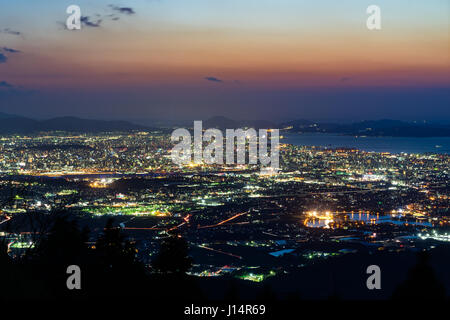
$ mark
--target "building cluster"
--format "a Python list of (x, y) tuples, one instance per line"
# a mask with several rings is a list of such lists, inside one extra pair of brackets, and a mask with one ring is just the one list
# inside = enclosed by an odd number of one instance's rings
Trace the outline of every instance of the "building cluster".
[[(260, 281), (277, 273), (303, 267), (312, 261), (327, 259), (363, 251), (384, 251), (417, 250), (448, 240), (447, 232), (450, 224), (449, 201), (450, 156), (443, 154), (396, 154), (367, 152), (351, 149), (330, 149), (282, 144), (280, 148), (280, 173), (264, 174), (256, 165), (207, 165), (201, 164), (175, 165), (170, 158), (171, 143), (169, 135), (158, 132), (143, 133), (87, 135), (68, 135), (61, 133), (31, 136), (10, 136), (0, 138), (0, 227), (21, 215), (32, 214), (45, 215), (67, 210), (92, 229), (101, 232), (106, 219), (110, 216), (139, 245), (139, 253), (145, 261), (151, 261), (158, 248), (158, 241), (174, 231), (179, 232), (188, 240), (195, 263), (191, 273), (200, 276), (217, 276), (232, 274), (239, 278)], [(15, 230), (0, 233), (10, 242), (9, 250), (14, 254), (33, 244), (24, 225)]]

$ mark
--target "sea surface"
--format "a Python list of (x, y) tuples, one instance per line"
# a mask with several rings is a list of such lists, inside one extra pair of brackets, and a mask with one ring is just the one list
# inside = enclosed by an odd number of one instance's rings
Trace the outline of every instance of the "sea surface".
[(307, 133), (303, 134), (293, 133), (280, 133), (284, 138), (279, 141), (282, 143), (286, 143), (301, 146), (316, 146), (330, 148), (345, 147), (367, 151), (397, 153), (431, 153), (450, 154), (450, 137), (429, 137), (425, 138), (407, 137), (358, 137), (334, 134), (314, 133)]

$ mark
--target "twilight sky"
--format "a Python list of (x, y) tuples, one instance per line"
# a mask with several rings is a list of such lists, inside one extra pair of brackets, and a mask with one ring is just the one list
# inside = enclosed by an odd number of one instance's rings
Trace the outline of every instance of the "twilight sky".
[[(88, 1), (84, 0), (0, 0), (0, 111), (41, 118), (69, 115), (93, 118), (140, 120), (151, 119), (204, 119), (218, 114), (238, 119), (258, 119), (283, 120), (297, 118), (344, 120), (391, 118), (410, 120), (450, 120), (450, 2), (446, 0), (345, 0), (341, 1), (259, 0), (105, 0)], [(66, 9), (71, 4), (80, 5), (82, 12), (82, 31), (65, 30)], [(371, 3), (381, 7), (382, 30), (371, 31), (366, 28), (366, 9)]]

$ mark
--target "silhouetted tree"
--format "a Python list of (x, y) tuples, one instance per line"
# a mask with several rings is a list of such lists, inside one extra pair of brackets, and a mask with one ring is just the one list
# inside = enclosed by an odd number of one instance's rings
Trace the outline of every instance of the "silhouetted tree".
[(418, 254), (418, 260), (416, 265), (409, 270), (406, 281), (399, 286), (395, 291), (393, 297), (395, 299), (425, 299), (440, 300), (445, 299), (445, 288), (437, 279), (434, 270), (429, 264), (429, 252), (422, 252)]
[(107, 267), (114, 269), (126, 268), (139, 263), (137, 256), (137, 250), (134, 245), (134, 244), (127, 240), (125, 235), (123, 233), (121, 228), (117, 227), (113, 227), (113, 219), (109, 219), (106, 224), (103, 234), (99, 237), (96, 243), (96, 251), (98, 256)]
[(95, 287), (96, 295), (123, 296), (137, 296), (143, 293), (147, 284), (148, 279), (144, 265), (139, 260), (137, 256), (137, 250), (134, 244), (127, 239), (121, 228), (113, 226), (113, 219), (109, 219), (107, 222), (103, 232), (97, 240), (94, 251), (95, 259), (95, 266), (96, 270), (90, 281), (95, 283)]
[(159, 252), (157, 256), (154, 260), (152, 264), (155, 269), (162, 273), (184, 274), (191, 268), (192, 264), (192, 259), (188, 255), (188, 247), (187, 243), (181, 236), (177, 235), (172, 235), (162, 241)]
[(273, 302), (277, 300), (277, 298), (276, 294), (273, 289), (271, 285), (267, 283), (265, 283), (263, 287), (257, 296), (257, 300), (267, 302)]
[[(9, 256), (7, 251), (8, 249), (7, 245), (6, 240), (5, 238), (1, 238), (0, 241), (0, 274), (4, 275), (8, 275), (11, 268), (12, 260)], [(9, 278), (10, 277), (0, 277), (0, 287), (5, 288), (9, 288), (8, 284)]]
[(224, 296), (224, 300), (228, 302), (234, 302), (239, 301), (239, 290), (238, 285), (235, 279), (233, 278), (231, 278), (228, 282), (228, 286), (225, 292)]
[(52, 226), (48, 233), (41, 236), (40, 240), (36, 245), (36, 247), (29, 252), (25, 260), (29, 260), (32, 274), (42, 276), (52, 295), (60, 297), (70, 294), (66, 287), (67, 271), (68, 266), (73, 265), (79, 266), (82, 270), (85, 269), (88, 260), (89, 250), (87, 243), (89, 236), (88, 229), (80, 230), (75, 220), (70, 220), (65, 216), (56, 216)]
[(69, 220), (64, 216), (56, 218), (48, 234), (42, 237), (41, 240), (32, 252), (32, 258), (48, 264), (67, 266), (73, 264), (81, 264), (85, 258), (88, 252), (88, 247), (86, 244), (89, 238), (89, 233), (88, 229), (80, 230), (75, 220)]

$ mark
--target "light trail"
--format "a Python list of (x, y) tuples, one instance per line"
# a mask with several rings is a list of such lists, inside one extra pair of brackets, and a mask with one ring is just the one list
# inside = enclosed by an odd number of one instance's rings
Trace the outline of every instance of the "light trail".
[(129, 230), (162, 230), (171, 231), (176, 229), (188, 223), (191, 216), (191, 214), (189, 214), (183, 218), (184, 222), (180, 224), (173, 227), (167, 229), (167, 228), (149, 227), (125, 227), (122, 229)]
[(289, 237), (288, 235), (279, 235), (263, 231), (262, 233), (268, 235), (279, 238), (280, 237), (290, 238)]
[(9, 221), (12, 219), (10, 216), (6, 216), (5, 214), (5, 220), (1, 221), (0, 224), (0, 225)]
[(208, 247), (202, 245), (198, 245), (198, 247), (215, 252), (222, 254), (228, 255), (239, 259), (243, 259), (243, 257), (227, 252), (226, 252), (219, 250)]
[(186, 224), (188, 222), (184, 222), (182, 223), (167, 230), (167, 231), (171, 231), (176, 229)]
[(217, 227), (237, 218), (243, 215), (248, 213), (246, 212), (241, 212), (243, 213), (239, 213), (231, 217), (216, 224), (212, 225), (203, 226), (199, 226), (198, 229), (209, 228)]
[(165, 230), (165, 228), (148, 227), (126, 227), (121, 229), (130, 230)]

